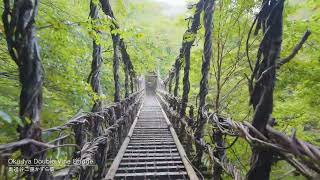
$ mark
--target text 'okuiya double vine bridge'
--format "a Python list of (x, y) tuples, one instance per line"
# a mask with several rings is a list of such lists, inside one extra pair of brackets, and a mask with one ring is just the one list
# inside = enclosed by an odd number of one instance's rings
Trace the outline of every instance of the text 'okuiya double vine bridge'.
[[(35, 19), (38, 7), (38, 0), (29, 0), (10, 2), (10, 0), (4, 0), (2, 20), (9, 54), (18, 67), (21, 90), (19, 105), (19, 113), (22, 123), (18, 126), (19, 137), (18, 141), (0, 145), (0, 179), (37, 179), (41, 180), (52, 179), (56, 180), (79, 179), (83, 180), (114, 179), (220, 179), (225, 175), (234, 179), (268, 180), (274, 164), (279, 161), (285, 161), (293, 167), (295, 172), (309, 179), (320, 179), (320, 148), (296, 138), (294, 133), (290, 137), (272, 128), (275, 120), (272, 116), (274, 87), (276, 80), (276, 71), (292, 60), (312, 33), (308, 30), (287, 57), (280, 57), (283, 31), (283, 16), (284, 0), (263, 0), (260, 11), (255, 17), (248, 35), (248, 42), (252, 35), (263, 34), (255, 63), (251, 62), (247, 48), (248, 64), (252, 72), (251, 76), (246, 76), (249, 86), (250, 104), (254, 110), (251, 122), (234, 120), (222, 116), (216, 112), (211, 112), (206, 103), (210, 63), (212, 59), (212, 34), (214, 30), (213, 19), (215, 0), (201, 0), (192, 6), (196, 9), (194, 15), (189, 19), (188, 28), (185, 32), (179, 54), (175, 60), (173, 67), (166, 79), (161, 80), (160, 74), (152, 73), (139, 77), (130, 58), (125, 41), (119, 32), (120, 27), (113, 13), (109, 0), (90, 1), (90, 18), (92, 22), (92, 30), (99, 35), (98, 24), (98, 5), (110, 20), (109, 26), (113, 45), (113, 58), (114, 104), (105, 107), (103, 100), (95, 97), (92, 112), (80, 112), (64, 124), (46, 129), (41, 128), (41, 114), (44, 74), (36, 36)], [(195, 41), (198, 31), (202, 25), (204, 29), (203, 40), (201, 78), (196, 108), (189, 102), (190, 82), (189, 78), (191, 49)], [(87, 80), (96, 96), (102, 96), (100, 77), (102, 62), (101, 45), (93, 38), (91, 71)], [(240, 163), (235, 163), (228, 158), (227, 152), (239, 139), (250, 145), (252, 152), (249, 171)], [(121, 98), (119, 71), (120, 61), (124, 65), (124, 98)], [(51, 152), (63, 154), (64, 159), (48, 159)], [(180, 99), (179, 95), (180, 72), (183, 66), (182, 95)], [(224, 137), (234, 137), (234, 141), (227, 143)], [(213, 143), (206, 142), (206, 137), (211, 138)], [(53, 140), (45, 142), (48, 137)], [(204, 18), (201, 26), (202, 13)], [(210, 132), (205, 128), (210, 127)]]

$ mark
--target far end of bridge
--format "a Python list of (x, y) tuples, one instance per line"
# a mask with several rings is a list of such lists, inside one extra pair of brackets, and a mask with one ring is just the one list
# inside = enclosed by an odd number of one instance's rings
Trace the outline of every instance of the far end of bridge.
[(157, 79), (156, 75), (151, 74), (151, 75), (146, 76), (145, 81), (146, 96), (145, 96), (137, 116), (134, 121), (125, 140), (124, 141), (105, 178), (106, 180), (115, 179), (188, 179), (195, 180), (199, 179), (189, 160), (188, 159), (184, 149), (180, 142), (176, 133), (158, 100), (156, 95)]

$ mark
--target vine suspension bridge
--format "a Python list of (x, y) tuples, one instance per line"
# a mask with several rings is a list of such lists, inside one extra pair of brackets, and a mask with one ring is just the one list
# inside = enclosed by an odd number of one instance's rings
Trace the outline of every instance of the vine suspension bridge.
[(106, 177), (108, 179), (197, 179), (197, 176), (187, 158), (184, 150), (170, 122), (166, 116), (159, 103), (154, 94), (154, 95), (150, 95), (144, 98), (143, 104), (130, 130), (126, 139), (120, 149)]
[[(2, 17), (8, 52), (18, 67), (21, 87), (20, 104), (20, 117), (23, 123), (17, 128), (20, 136), (18, 141), (0, 145), (0, 179), (31, 179), (44, 180), (48, 179), (59, 180), (77, 179), (86, 180), (115, 179), (221, 179), (225, 174), (233, 179), (266, 180), (270, 179), (271, 168), (277, 161), (285, 161), (293, 167), (295, 172), (309, 179), (320, 179), (320, 149), (316, 146), (296, 138), (295, 134), (288, 136), (274, 129), (274, 120), (272, 114), (274, 85), (276, 81), (276, 71), (295, 57), (312, 32), (307, 30), (288, 57), (280, 58), (283, 29), (283, 18), (284, 0), (263, 0), (260, 11), (255, 17), (248, 36), (248, 42), (253, 35), (262, 34), (256, 62), (251, 62), (248, 56), (248, 65), (252, 71), (251, 76), (247, 76), (250, 94), (250, 104), (254, 110), (251, 122), (233, 120), (211, 111), (206, 104), (210, 63), (212, 59), (212, 34), (214, 30), (213, 19), (215, 0), (201, 0), (192, 6), (195, 10), (184, 35), (179, 54), (166, 78), (162, 80), (159, 73), (150, 73), (143, 76), (136, 72), (127, 49), (126, 42), (119, 33), (120, 26), (115, 18), (109, 0), (90, 1), (90, 16), (93, 31), (100, 35), (98, 9), (100, 8), (110, 21), (110, 30), (113, 46), (114, 105), (105, 106), (101, 99), (95, 99), (91, 112), (80, 112), (64, 124), (46, 129), (41, 128), (40, 112), (42, 104), (42, 91), (44, 75), (36, 37), (35, 18), (37, 16), (38, 0), (17, 1), (13, 4), (8, 0), (4, 0), (4, 8)], [(44, 169), (30, 172), (31, 167), (35, 167), (34, 163), (24, 165), (30, 170), (13, 175), (9, 171), (10, 165), (8, 160), (17, 152), (21, 153), (18, 158), (30, 160), (45, 160), (49, 152), (57, 150), (61, 151), (65, 148), (66, 159), (95, 162), (91, 164), (70, 164), (60, 167), (55, 172), (48, 172)], [(189, 101), (190, 84), (189, 79), (191, 49), (201, 27), (204, 27), (201, 76), (196, 108)], [(93, 37), (92, 42), (92, 64), (88, 82), (96, 96), (102, 95), (100, 76), (102, 61), (101, 45)], [(250, 169), (246, 170), (241, 164), (232, 162), (228, 157), (227, 152), (240, 138), (249, 144), (252, 150)], [(121, 97), (119, 65), (122, 61), (124, 68), (124, 98)], [(180, 71), (183, 66), (182, 95), (180, 99), (179, 95)], [(44, 136), (54, 136), (50, 142), (44, 142)], [(224, 137), (234, 137), (234, 141), (228, 144)], [(213, 144), (207, 142), (205, 137), (211, 137)], [(207, 124), (212, 131), (204, 131)], [(210, 160), (205, 164), (204, 157)], [(52, 165), (46, 164), (45, 168)]]

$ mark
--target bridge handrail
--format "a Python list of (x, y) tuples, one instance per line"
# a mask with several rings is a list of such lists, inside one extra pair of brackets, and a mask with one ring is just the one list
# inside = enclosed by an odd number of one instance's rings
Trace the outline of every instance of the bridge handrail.
[(115, 102), (102, 110), (103, 111), (97, 112), (80, 112), (78, 113), (64, 124), (59, 126), (58, 126), (43, 130), (42, 132), (45, 133), (52, 131), (60, 131), (69, 128), (78, 124), (86, 123), (88, 121), (83, 121), (87, 118), (92, 117), (101, 117), (101, 114), (108, 113), (109, 110), (113, 108), (114, 109), (120, 105), (124, 103), (129, 101), (130, 99), (135, 98), (144, 90), (140, 90), (131, 94), (130, 96), (124, 99), (120, 102)]
[[(131, 105), (127, 106), (123, 112), (121, 113), (121, 117), (115, 120), (114, 124), (110, 126), (105, 130), (103, 134), (95, 138), (91, 141), (84, 144), (80, 152), (81, 152), (80, 160), (95, 160), (97, 154), (99, 151), (101, 156), (106, 156), (108, 153), (101, 152), (101, 148), (106, 149), (110, 148), (107, 143), (117, 138), (111, 136), (121, 132), (118, 138), (118, 141), (114, 142), (116, 147), (111, 150), (113, 154), (113, 158), (119, 149), (129, 130), (137, 114), (142, 102), (143, 90), (142, 90), (127, 98), (136, 100)], [(95, 169), (91, 166), (77, 164), (71, 167), (68, 174), (72, 177), (76, 176), (80, 174), (80, 176), (88, 176), (86, 175)], [(96, 165), (101, 168), (105, 170), (107, 169), (107, 162), (101, 162)], [(105, 171), (97, 173), (103, 178), (106, 172)], [(117, 108), (117, 106), (112, 106), (113, 108)], [(118, 130), (122, 130), (119, 132)]]
[[(205, 116), (208, 122), (212, 125), (224, 135), (236, 137), (236, 139), (241, 138), (245, 140), (253, 147), (264, 148), (268, 148), (276, 153), (299, 171), (300, 173), (309, 178), (314, 178), (319, 176), (320, 170), (320, 148), (316, 146), (298, 139), (296, 138), (295, 133), (290, 137), (274, 129), (269, 124), (266, 129), (267, 137), (261, 133), (249, 123), (245, 121), (241, 122), (233, 120), (229, 118), (223, 117), (218, 114), (210, 112), (206, 109), (203, 109), (202, 112)], [(178, 128), (183, 123), (186, 134), (191, 137), (194, 142), (202, 146), (205, 151), (212, 161), (214, 161), (222, 166), (226, 172), (236, 179), (244, 179), (240, 175), (240, 171), (233, 165), (225, 157), (222, 162), (212, 154), (217, 148), (228, 148), (234, 144), (236, 140), (228, 147), (213, 147), (202, 139), (195, 139), (194, 132), (196, 128), (196, 123), (193, 116), (189, 116), (181, 117), (179, 112), (181, 104), (181, 101), (167, 92), (158, 90), (157, 93), (161, 103), (169, 118)], [(182, 130), (177, 132), (183, 132)]]
[[(192, 142), (192, 144), (196, 144), (200, 146), (201, 146), (205, 153), (209, 156), (211, 161), (213, 162), (213, 161), (221, 165), (225, 171), (235, 179), (238, 180), (244, 179), (241, 175), (240, 171), (237, 168), (237, 167), (230, 163), (226, 158), (221, 161), (217, 158), (213, 156), (214, 148), (203, 139), (201, 138), (199, 139), (195, 137), (194, 133), (196, 129), (196, 128), (193, 117), (193, 109), (191, 108), (191, 114), (189, 111), (189, 116), (181, 117), (180, 116), (179, 108), (179, 104), (181, 104), (178, 98), (175, 97), (164, 91), (157, 91), (158, 98), (161, 105), (168, 117), (172, 122), (180, 137), (186, 135), (187, 135)], [(190, 149), (186, 148), (186, 152), (188, 156), (191, 156), (189, 151), (193, 151)], [(183, 124), (183, 128), (179, 127), (182, 123)], [(189, 145), (185, 147), (191, 147), (189, 143)], [(191, 157), (189, 157), (189, 159), (194, 159)], [(180, 142), (184, 143), (182, 140)], [(171, 103), (167, 102), (170, 101)]]
[[(58, 137), (48, 143), (39, 141), (32, 139), (26, 139), (6, 144), (0, 145), (0, 157), (2, 160), (0, 164), (0, 168), (4, 166), (4, 168), (8, 168), (8, 162), (5, 160), (9, 159), (14, 152), (19, 150), (29, 143), (43, 148), (41, 153), (62, 147), (69, 146), (76, 147), (72, 159), (88, 160), (89, 158), (95, 162), (98, 150), (101, 150), (101, 146), (106, 146), (108, 142), (113, 140), (115, 144), (112, 148), (105, 148), (106, 150), (99, 153), (100, 157), (108, 155), (112, 155), (116, 153), (121, 144), (123, 139), (131, 125), (142, 102), (142, 98), (144, 91), (143, 89), (133, 93), (128, 97), (119, 102), (113, 104), (104, 109), (100, 112), (81, 112), (76, 115), (67, 122), (65, 124), (44, 130), (42, 134), (47, 134), (50, 132), (59, 132)], [(59, 176), (64, 176), (65, 179), (70, 179), (75, 176), (85, 176), (85, 170), (87, 169), (94, 170), (91, 168), (87, 168), (87, 165), (76, 164), (67, 169), (70, 169), (61, 173), (57, 172), (57, 175), (52, 176), (53, 179)], [(58, 142), (62, 142), (71, 136), (71, 140), (76, 142), (76, 144), (65, 144), (53, 145)], [(92, 138), (85, 134), (90, 141), (83, 141), (85, 130), (86, 129), (91, 133), (97, 136)], [(94, 125), (100, 124), (104, 122), (104, 125), (100, 127), (104, 130), (102, 134), (97, 133)], [(72, 129), (75, 131), (69, 135), (65, 136), (61, 131)], [(99, 169), (107, 168), (107, 162), (98, 164)], [(82, 126), (86, 128), (81, 131), (76, 129)], [(103, 171), (100, 171), (101, 177), (104, 176)], [(118, 131), (120, 128), (123, 132), (122, 133)], [(8, 172), (4, 172), (5, 177)], [(62, 170), (68, 167), (66, 167), (61, 169)]]

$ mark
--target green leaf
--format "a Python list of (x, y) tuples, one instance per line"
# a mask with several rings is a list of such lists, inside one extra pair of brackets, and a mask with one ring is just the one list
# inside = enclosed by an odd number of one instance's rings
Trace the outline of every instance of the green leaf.
[(5, 121), (10, 124), (11, 122), (12, 124), (12, 119), (9, 115), (2, 111), (0, 111), (0, 119)]

